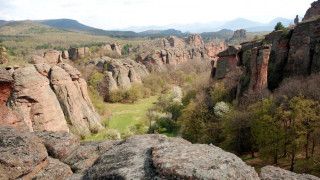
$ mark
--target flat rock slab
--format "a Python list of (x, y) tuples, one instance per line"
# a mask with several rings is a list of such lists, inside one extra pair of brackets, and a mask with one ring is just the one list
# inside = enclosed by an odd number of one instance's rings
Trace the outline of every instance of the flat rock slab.
[(241, 179), (252, 180), (259, 179), (258, 175), (253, 168), (247, 165), (239, 158), (235, 155), (224, 151), (218, 147), (212, 145), (194, 144), (172, 144), (168, 145), (161, 145), (157, 147), (152, 148), (152, 161), (157, 173), (159, 174), (161, 178), (170, 179), (217, 179), (221, 180), (234, 179)]
[(297, 174), (290, 171), (285, 170), (277, 167), (271, 166), (266, 166), (261, 169), (261, 179), (264, 180), (320, 180), (320, 178), (307, 174)]

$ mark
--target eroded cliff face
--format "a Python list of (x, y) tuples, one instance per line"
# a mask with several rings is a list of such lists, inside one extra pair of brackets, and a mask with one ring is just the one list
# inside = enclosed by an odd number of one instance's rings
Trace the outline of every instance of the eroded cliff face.
[[(17, 116), (19, 121), (25, 123), (28, 130), (32, 132), (35, 131), (64, 131), (69, 132), (69, 127), (81, 133), (85, 133), (90, 134), (90, 129), (94, 127), (99, 130), (103, 128), (100, 117), (94, 109), (87, 92), (87, 85), (84, 79), (82, 79), (79, 71), (67, 64), (60, 63), (55, 65), (41, 64), (29, 65), (25, 67), (19, 67), (10, 70), (14, 81), (14, 87), (8, 101), (8, 105)], [(22, 124), (18, 126), (23, 126)]]
[(224, 41), (220, 41), (213, 43), (204, 44), (204, 43), (200, 35), (195, 34), (191, 36), (184, 40), (174, 36), (170, 36), (166, 39), (162, 39), (159, 47), (162, 49), (158, 50), (148, 51), (142, 53), (137, 57), (136, 61), (142, 63), (146, 66), (149, 71), (154, 72), (158, 72), (162, 71), (166, 69), (166, 65), (172, 65), (174, 66), (183, 62), (190, 60), (197, 60), (208, 59), (206, 60), (217, 58), (217, 54), (226, 49), (226, 45)]
[[(295, 76), (306, 76), (320, 71), (320, 45), (319, 41), (320, 29), (320, 19), (306, 21), (299, 24), (287, 32), (281, 31), (275, 31), (267, 35), (262, 39), (257, 41), (242, 43), (238, 51), (234, 51), (234, 47), (230, 47), (225, 51), (218, 55), (217, 66), (215, 72), (215, 74), (211, 76), (214, 81), (223, 81), (227, 84), (234, 84), (228, 88), (234, 88), (238, 85), (238, 91), (244, 90), (252, 94), (258, 94), (267, 90), (274, 90), (284, 78)], [(241, 68), (241, 74), (237, 73)], [(230, 79), (236, 79), (231, 83)]]
[(303, 19), (301, 20), (303, 21), (312, 20), (312, 18), (313, 18), (320, 15), (320, 1), (316, 1), (312, 3), (310, 8), (307, 11)]

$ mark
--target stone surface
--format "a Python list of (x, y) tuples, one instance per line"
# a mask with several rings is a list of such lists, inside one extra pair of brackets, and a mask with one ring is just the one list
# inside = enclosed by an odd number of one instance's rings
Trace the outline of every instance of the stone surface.
[(46, 63), (46, 61), (43, 57), (36, 55), (32, 55), (30, 58), (29, 63), (33, 64)]
[(121, 57), (122, 53), (121, 55), (122, 47), (120, 45), (116, 44), (111, 44), (110, 46), (113, 51), (117, 52), (117, 55), (118, 53)]
[(29, 179), (35, 174), (48, 164), (47, 157), (47, 152), (44, 145), (42, 144), (40, 139), (33, 135), (28, 133), (21, 133), (13, 128), (6, 126), (1, 125), (0, 128), (0, 179), (17, 179), (15, 178)]
[(13, 85), (14, 83), (13, 79), (7, 70), (0, 68), (0, 106), (5, 106), (5, 104), (7, 101), (11, 91), (13, 89)]
[[(186, 45), (186, 43), (184, 42), (185, 41), (175, 36), (170, 36), (165, 39), (168, 41), (168, 42), (170, 46), (171, 47), (180, 48), (184, 48)], [(167, 45), (167, 43), (165, 43), (165, 48)]]
[(5, 47), (1, 45), (0, 48), (0, 64), (3, 64), (8, 63), (8, 59), (6, 57), (6, 53), (7, 55), (6, 50), (6, 48)]
[(171, 144), (167, 145), (160, 145), (152, 148), (152, 161), (155, 168), (160, 177), (166, 179), (222, 179), (226, 180), (227, 179), (231, 180), (235, 179), (258, 180), (259, 178), (253, 167), (247, 165), (239, 158), (235, 155), (224, 151), (217, 147), (212, 145), (188, 144)]
[(54, 50), (48, 50), (50, 51), (46, 51), (44, 54), (44, 59), (46, 64), (47, 63), (50, 65), (55, 65), (59, 63), (60, 63), (64, 62), (62, 60), (61, 52)]
[(261, 180), (282, 180), (319, 180), (320, 178), (311, 175), (303, 174), (297, 174), (290, 171), (285, 170), (277, 167), (271, 166), (266, 166), (262, 168), (261, 169)]
[(62, 53), (62, 58), (65, 59), (69, 59), (69, 52), (67, 50), (63, 50)]
[(48, 158), (48, 165), (40, 170), (36, 175), (32, 177), (32, 180), (63, 180), (69, 178), (73, 173), (68, 165), (65, 164), (56, 159), (49, 157)]
[(85, 142), (84, 142), (78, 147), (77, 147), (75, 151), (67, 157), (64, 161), (64, 163), (68, 164), (74, 172), (79, 172), (91, 166), (95, 161), (102, 153), (115, 145), (119, 141), (106, 141)]
[(268, 64), (270, 56), (271, 50), (271, 45), (266, 45), (258, 48), (254, 48), (252, 51), (251, 60), (251, 74), (249, 88), (249, 93), (254, 93), (264, 91), (262, 90), (267, 89), (268, 85)]
[(82, 134), (90, 134), (90, 129), (94, 129), (101, 130), (103, 127), (101, 123), (101, 119), (97, 112), (95, 111), (89, 98), (87, 92), (87, 86), (84, 80), (77, 75), (78, 71), (75, 69), (70, 68), (70, 66), (66, 65), (60, 65), (63, 67), (55, 66), (51, 67), (51, 73), (50, 80), (55, 93), (68, 122), (72, 127), (73, 129)]
[(191, 46), (204, 46), (204, 43), (201, 36), (197, 34), (195, 34), (190, 36), (189, 36), (187, 40), (187, 44)]
[(174, 142), (181, 144), (185, 143), (189, 144), (189, 142), (175, 138), (169, 138), (164, 135), (140, 135), (136, 136), (133, 136), (126, 139), (124, 141), (105, 152), (99, 157), (91, 167), (87, 169), (85, 174), (84, 179), (151, 179), (157, 176), (152, 166), (151, 155), (151, 147), (156, 145)]
[(64, 115), (59, 103), (55, 94), (50, 87), (49, 80), (38, 72), (37, 71), (34, 66), (27, 66), (27, 67), (16, 69), (13, 75), (15, 81), (14, 88), (9, 99), (9, 105), (20, 121), (24, 121), (31, 132), (32, 131), (69, 131)]
[(71, 153), (77, 149), (80, 144), (80, 140), (79, 137), (71, 133), (61, 131), (55, 132), (49, 131), (46, 131), (42, 132), (35, 132), (34, 134), (41, 139), (42, 142), (45, 146), (49, 155), (54, 158), (61, 160), (61, 161), (68, 157)]
[(84, 58), (85, 56), (89, 56), (91, 54), (88, 47), (81, 47), (77, 48), (72, 48), (68, 50), (69, 58), (71, 60), (76, 61), (76, 60)]
[(218, 55), (221, 52), (227, 49), (227, 48), (226, 44), (224, 40), (222, 40), (217, 43), (210, 43), (205, 45), (205, 48), (207, 52), (208, 57), (211, 59), (218, 58), (217, 54)]
[(303, 19), (301, 20), (303, 21), (312, 20), (312, 18), (314, 18), (320, 15), (320, 1), (318, 0), (312, 3), (310, 8), (307, 11)]

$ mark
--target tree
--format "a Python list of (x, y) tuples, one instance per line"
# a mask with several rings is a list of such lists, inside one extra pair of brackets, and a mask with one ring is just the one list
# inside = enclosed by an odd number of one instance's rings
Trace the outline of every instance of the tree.
[(286, 29), (281, 22), (278, 22), (275, 27), (274, 29), (277, 30), (285, 30)]
[(277, 163), (281, 149), (283, 146), (283, 130), (281, 127), (281, 123), (276, 117), (276, 106), (272, 95), (269, 99), (264, 99), (260, 102), (250, 107), (249, 110), (253, 111), (254, 117), (256, 120), (253, 124), (252, 133), (256, 140), (259, 149), (259, 153), (261, 157), (269, 158), (267, 157), (273, 157), (273, 163)]

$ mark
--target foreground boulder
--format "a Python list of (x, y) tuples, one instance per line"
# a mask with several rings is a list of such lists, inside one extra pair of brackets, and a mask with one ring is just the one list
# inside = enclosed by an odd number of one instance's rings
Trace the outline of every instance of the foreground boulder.
[(41, 139), (42, 142), (45, 146), (47, 150), (49, 155), (54, 158), (61, 160), (63, 160), (66, 158), (74, 151), (78, 148), (80, 144), (80, 140), (79, 137), (71, 133), (69, 133), (62, 131), (55, 132), (49, 131), (45, 131), (41, 132), (35, 132), (34, 134)]
[(273, 180), (277, 179), (286, 180), (319, 180), (320, 178), (311, 175), (305, 174), (297, 174), (290, 171), (285, 170), (277, 167), (270, 166), (266, 166), (261, 169), (261, 179), (264, 180)]
[(257, 174), (254, 169), (248, 166), (237, 157), (216, 147), (207, 145), (194, 145), (182, 139), (176, 138), (169, 138), (164, 135), (142, 135), (138, 136), (134, 136), (127, 139), (102, 154), (92, 166), (86, 170), (83, 179), (162, 179), (160, 178), (167, 179), (169, 178), (178, 179), (259, 179)]
[(0, 179), (17, 179), (15, 178), (29, 179), (30, 178), (48, 164), (47, 157), (47, 152), (45, 147), (42, 143), (40, 139), (33, 135), (28, 133), (21, 133), (17, 131), (13, 128), (6, 126), (0, 126)]
[(199, 144), (176, 144), (172, 143), (167, 145), (168, 144), (157, 146), (152, 149), (152, 161), (157, 173), (158, 173), (161, 178), (168, 179), (172, 178), (175, 179), (243, 179), (250, 180), (259, 179), (258, 175), (255, 171), (253, 167), (248, 166), (239, 158), (235, 155), (224, 151), (218, 147), (214, 146)]

